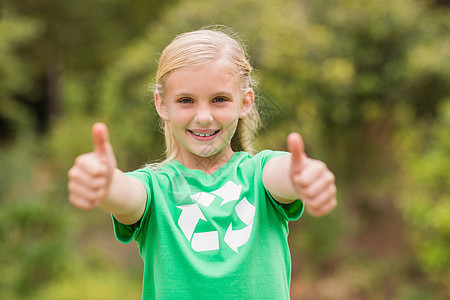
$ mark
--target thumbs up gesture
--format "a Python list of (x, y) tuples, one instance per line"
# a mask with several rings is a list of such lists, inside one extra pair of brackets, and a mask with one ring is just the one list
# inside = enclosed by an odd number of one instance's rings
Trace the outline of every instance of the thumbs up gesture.
[(323, 162), (309, 158), (305, 153), (303, 139), (298, 133), (291, 133), (287, 139), (288, 150), (291, 154), (290, 177), (293, 187), (296, 193), (304, 203), (309, 213), (314, 216), (321, 216), (331, 211), (337, 205), (336, 196), (335, 176), (327, 167)]
[(69, 181), (68, 186), (70, 203), (76, 207), (85, 210), (89, 210), (99, 206), (102, 201), (107, 197), (114, 170), (117, 164), (113, 149), (109, 141), (109, 137), (108, 130), (105, 124), (101, 123), (96, 123), (92, 128), (92, 133), (94, 148), (93, 152), (83, 154), (77, 157), (73, 166), (68, 173)]

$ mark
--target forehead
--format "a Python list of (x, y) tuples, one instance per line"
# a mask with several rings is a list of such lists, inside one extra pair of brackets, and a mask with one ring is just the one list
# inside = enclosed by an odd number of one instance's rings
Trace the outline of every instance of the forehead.
[(234, 92), (239, 91), (240, 86), (236, 76), (229, 67), (224, 66), (215, 62), (199, 66), (193, 67), (185, 67), (171, 71), (166, 78), (166, 83), (167, 93), (193, 93), (210, 92), (215, 93), (219, 90), (223, 90), (229, 92)]

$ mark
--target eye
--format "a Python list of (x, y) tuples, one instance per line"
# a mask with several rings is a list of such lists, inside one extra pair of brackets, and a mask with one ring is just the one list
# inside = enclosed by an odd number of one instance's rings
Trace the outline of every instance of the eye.
[(213, 103), (221, 103), (229, 101), (226, 97), (218, 96), (220, 97), (217, 97), (213, 99)]
[(193, 100), (189, 98), (182, 98), (178, 100), (179, 103), (183, 103), (187, 104), (189, 103), (193, 103)]

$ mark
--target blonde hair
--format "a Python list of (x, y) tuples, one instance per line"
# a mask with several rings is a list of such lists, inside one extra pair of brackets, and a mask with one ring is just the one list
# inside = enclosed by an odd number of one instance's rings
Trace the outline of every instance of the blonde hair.
[[(155, 91), (162, 100), (166, 91), (165, 85), (168, 74), (180, 68), (201, 66), (213, 62), (218, 62), (229, 68), (239, 81), (241, 89), (244, 93), (251, 89), (253, 84), (251, 76), (252, 68), (247, 58), (242, 44), (238, 41), (237, 36), (228, 28), (224, 27), (216, 28), (207, 28), (178, 35), (162, 52), (159, 62), (156, 77)], [(253, 139), (259, 126), (260, 120), (256, 106), (252, 105), (246, 116), (238, 121), (237, 129), (231, 141), (231, 146), (233, 151), (246, 151), (254, 155), (254, 150), (252, 144)], [(178, 144), (175, 137), (172, 132), (168, 121), (161, 120), (161, 128), (165, 137), (166, 155), (166, 159), (163, 163), (173, 160), (178, 154)]]

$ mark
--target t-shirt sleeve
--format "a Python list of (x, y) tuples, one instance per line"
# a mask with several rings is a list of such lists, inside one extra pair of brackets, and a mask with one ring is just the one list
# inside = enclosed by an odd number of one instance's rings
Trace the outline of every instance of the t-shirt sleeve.
[(130, 225), (126, 225), (121, 223), (115, 219), (113, 215), (112, 216), (114, 231), (117, 240), (123, 243), (130, 243), (134, 239), (138, 237), (144, 224), (146, 224), (149, 216), (151, 212), (150, 206), (151, 206), (152, 195), (150, 186), (152, 181), (151, 170), (147, 168), (143, 168), (132, 172), (124, 173), (128, 176), (134, 177), (138, 179), (143, 185), (146, 191), (147, 197), (147, 201), (145, 210), (143, 215), (141, 219), (137, 223)]
[[(277, 212), (281, 214), (286, 220), (292, 221), (296, 220), (300, 218), (304, 210), (304, 205), (302, 201), (298, 199), (293, 202), (289, 204), (283, 204), (276, 201), (271, 195), (268, 190), (264, 187), (267, 196), (273, 205)], [(261, 162), (261, 170), (263, 170), (265, 165), (273, 158), (288, 154), (288, 152), (282, 151), (278, 151), (264, 150), (257, 154), (254, 158), (259, 158)]]

